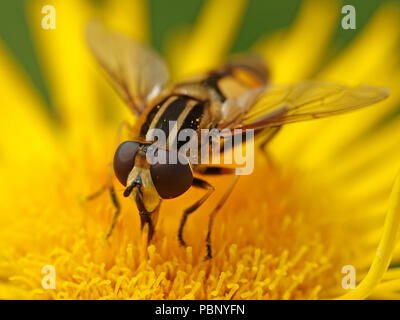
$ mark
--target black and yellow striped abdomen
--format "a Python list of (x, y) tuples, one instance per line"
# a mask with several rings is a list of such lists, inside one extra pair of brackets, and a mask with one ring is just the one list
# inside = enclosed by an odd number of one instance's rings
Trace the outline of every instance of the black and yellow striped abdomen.
[[(196, 131), (206, 127), (209, 122), (208, 111), (208, 100), (201, 101), (185, 95), (178, 95), (172, 94), (167, 97), (151, 108), (144, 118), (139, 130), (139, 136), (147, 141), (151, 141), (151, 137), (150, 134), (152, 129), (159, 129), (163, 131), (167, 139), (175, 139), (174, 135), (179, 134), (180, 131), (186, 129), (192, 129)], [(171, 132), (171, 127), (174, 123), (176, 127), (176, 132)]]

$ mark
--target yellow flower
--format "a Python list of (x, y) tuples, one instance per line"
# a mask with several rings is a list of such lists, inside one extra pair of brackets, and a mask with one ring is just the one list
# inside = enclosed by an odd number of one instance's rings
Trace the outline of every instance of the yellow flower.
[[(0, 121), (0, 298), (71, 299), (235, 299), (400, 298), (400, 251), (395, 247), (400, 217), (400, 181), (396, 182), (389, 197), (400, 163), (400, 118), (394, 115), (400, 101), (398, 47), (400, 36), (400, 7), (393, 4), (383, 5), (353, 42), (330, 61), (326, 60), (331, 36), (338, 24), (339, 5), (334, 1), (305, 0), (294, 25), (258, 41), (253, 47), (268, 60), (272, 70), (272, 82), (300, 81), (311, 77), (354, 84), (367, 82), (392, 88), (391, 98), (364, 110), (333, 118), (286, 126), (268, 148), (277, 165), (271, 169), (261, 157), (257, 158), (255, 172), (241, 180), (216, 220), (213, 238), (215, 257), (209, 261), (203, 261), (208, 214), (221, 195), (228, 180), (221, 178), (211, 180), (218, 190), (216, 195), (189, 219), (185, 235), (189, 248), (180, 248), (176, 235), (180, 214), (201, 192), (191, 191), (176, 200), (167, 201), (163, 207), (153, 243), (147, 248), (140, 232), (140, 223), (135, 204), (121, 197), (122, 188), (118, 190), (123, 212), (109, 241), (104, 240), (113, 215), (113, 207), (107, 194), (87, 203), (84, 197), (103, 185), (107, 176), (107, 165), (113, 157), (117, 129), (122, 120), (135, 121), (100, 74), (86, 47), (83, 36), (85, 24), (92, 16), (98, 16), (111, 26), (144, 41), (148, 39), (147, 3), (143, 1), (108, 1), (97, 7), (87, 2), (75, 0), (53, 2), (57, 13), (56, 30), (41, 29), (41, 8), (47, 1), (31, 1), (27, 9), (30, 26), (59, 118), (57, 123), (44, 113), (43, 103), (13, 59), (2, 45), (0, 52), (2, 114)], [(178, 33), (169, 43), (167, 51), (174, 78), (214, 66), (223, 60), (229, 49), (246, 7), (246, 1), (211, 0), (206, 2), (194, 27)], [(56, 269), (56, 290), (42, 288), (42, 268), (49, 265)], [(357, 289), (342, 289), (343, 266), (355, 266)]]

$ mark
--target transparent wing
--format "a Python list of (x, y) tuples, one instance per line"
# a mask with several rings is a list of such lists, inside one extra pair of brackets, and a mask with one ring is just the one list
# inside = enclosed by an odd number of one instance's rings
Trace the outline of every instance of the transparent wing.
[(112, 80), (113, 84), (118, 92), (135, 114), (140, 115), (145, 108), (148, 101), (159, 93), (168, 79), (168, 72), (165, 64), (159, 55), (149, 48), (136, 42), (128, 37), (121, 34), (115, 33), (110, 31), (97, 21), (93, 21), (88, 24), (86, 34), (87, 42), (93, 54)]
[(266, 89), (264, 93), (258, 98), (256, 103), (243, 114), (239, 122), (229, 128), (253, 129), (257, 130), (263, 128), (279, 126), (289, 123), (326, 117), (339, 114), (373, 104), (386, 98), (391, 93), (388, 89), (380, 87), (361, 85), (363, 86), (351, 87), (341, 84), (318, 82), (305, 82), (296, 84), (283, 86), (274, 86)]

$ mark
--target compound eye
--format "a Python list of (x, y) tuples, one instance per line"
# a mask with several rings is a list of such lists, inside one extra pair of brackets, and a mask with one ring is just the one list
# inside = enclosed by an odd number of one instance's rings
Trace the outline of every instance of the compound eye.
[(171, 159), (169, 156), (170, 151), (161, 151), (166, 153), (166, 163), (160, 163), (152, 164), (150, 168), (151, 178), (152, 176), (153, 183), (157, 191), (161, 198), (165, 199), (169, 199), (177, 197), (185, 192), (189, 189), (192, 184), (193, 180), (193, 174), (189, 162), (183, 163), (179, 161), (170, 162), (169, 159)]
[(115, 153), (114, 158), (113, 167), (114, 165), (114, 171), (119, 181), (125, 186), (126, 186), (128, 176), (132, 169), (133, 169), (135, 157), (140, 143), (133, 141), (125, 141), (118, 147)]

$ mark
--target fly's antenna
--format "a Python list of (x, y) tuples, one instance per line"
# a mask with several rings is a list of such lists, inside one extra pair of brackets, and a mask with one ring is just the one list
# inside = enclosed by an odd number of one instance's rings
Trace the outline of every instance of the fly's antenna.
[(134, 182), (125, 189), (124, 194), (123, 192), (124, 197), (128, 197), (131, 193), (134, 188), (138, 185), (139, 185), (139, 183), (134, 181)]

